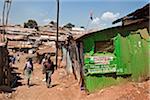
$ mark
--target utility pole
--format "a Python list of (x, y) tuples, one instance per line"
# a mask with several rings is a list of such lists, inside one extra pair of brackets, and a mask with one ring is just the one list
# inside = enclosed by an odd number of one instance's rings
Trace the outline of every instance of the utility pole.
[(57, 0), (57, 29), (56, 42), (56, 70), (58, 66), (57, 62), (58, 64), (58, 39), (59, 27), (59, 0)]
[(8, 19), (11, 6), (12, 0), (4, 0), (3, 10), (2, 19), (3, 31), (2, 30), (3, 38), (3, 43), (5, 40), (5, 32), (6, 34), (5, 27), (6, 27), (8, 23)]

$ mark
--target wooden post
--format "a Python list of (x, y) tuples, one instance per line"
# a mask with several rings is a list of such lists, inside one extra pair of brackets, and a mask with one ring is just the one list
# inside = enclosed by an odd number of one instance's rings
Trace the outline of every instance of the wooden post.
[(58, 39), (59, 27), (59, 0), (57, 0), (57, 29), (56, 42), (56, 70), (58, 66), (57, 62), (58, 64)]

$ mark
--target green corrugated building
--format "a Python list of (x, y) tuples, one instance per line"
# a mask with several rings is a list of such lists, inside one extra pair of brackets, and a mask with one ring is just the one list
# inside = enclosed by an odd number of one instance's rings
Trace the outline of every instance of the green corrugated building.
[[(122, 21), (122, 26), (119, 26), (106, 29), (98, 31), (88, 33), (77, 39), (76, 39), (79, 51), (80, 58), (81, 62), (84, 72), (84, 81), (86, 89), (90, 92), (109, 86), (124, 82), (128, 80), (133, 81), (139, 81), (147, 79), (149, 76), (149, 70), (150, 62), (149, 58), (150, 54), (150, 43), (149, 22), (149, 4), (147, 4), (147, 5), (124, 17), (113, 22), (114, 23), (118, 23), (116, 22)], [(133, 18), (130, 17), (132, 16)]]

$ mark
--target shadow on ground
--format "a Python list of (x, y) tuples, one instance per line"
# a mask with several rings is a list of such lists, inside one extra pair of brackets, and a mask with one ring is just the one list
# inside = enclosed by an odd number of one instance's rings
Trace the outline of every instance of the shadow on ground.
[(18, 73), (14, 71), (10, 74), (12, 74), (12, 77), (11, 86), (3, 85), (0, 86), (0, 93), (3, 93), (1, 92), (6, 93), (11, 93), (16, 90), (17, 87), (24, 85), (25, 84), (22, 84), (21, 80), (23, 79), (20, 77), (21, 73)]
[(8, 86), (0, 86), (0, 93), (3, 93), (1, 92), (6, 93), (13, 93), (11, 92), (15, 91), (15, 89)]
[(60, 84), (53, 84), (52, 87), (58, 86)]

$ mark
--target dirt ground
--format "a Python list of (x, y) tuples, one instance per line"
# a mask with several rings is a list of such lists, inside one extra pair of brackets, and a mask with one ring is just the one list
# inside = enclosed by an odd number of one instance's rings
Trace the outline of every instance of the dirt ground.
[(21, 62), (15, 65), (18, 69), (17, 71), (21, 73), (20, 76), (22, 79), (23, 80), (19, 80), (21, 84), (17, 87), (14, 89), (16, 90), (11, 93), (3, 93), (3, 91), (0, 95), (0, 100), (149, 100), (150, 98), (150, 80), (145, 82), (137, 83), (129, 82), (125, 84), (121, 84), (117, 86), (113, 86), (97, 91), (94, 93), (88, 94), (84, 91), (81, 91), (79, 85), (76, 80), (75, 81), (73, 75), (67, 75), (67, 74), (64, 69), (60, 68), (56, 70), (52, 76), (52, 83), (53, 87), (51, 88), (47, 88), (44, 81), (43, 82), (44, 76), (41, 71), (41, 65), (37, 64), (34, 64), (34, 72), (31, 80), (33, 81), (31, 83), (32, 85), (29, 89), (26, 84), (26, 80), (23, 74), (22, 75), (25, 59), (27, 55), (22, 55), (21, 60)]

